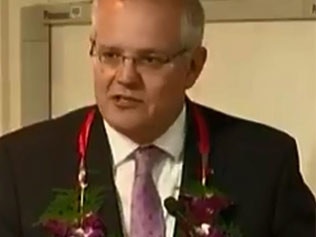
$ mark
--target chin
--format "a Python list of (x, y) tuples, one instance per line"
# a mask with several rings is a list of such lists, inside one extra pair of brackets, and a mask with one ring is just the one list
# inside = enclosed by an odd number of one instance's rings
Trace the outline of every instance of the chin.
[(109, 125), (118, 131), (125, 134), (128, 133), (139, 131), (143, 130), (141, 129), (146, 129), (147, 126), (144, 124), (148, 124), (148, 122), (146, 118), (145, 119), (143, 115), (138, 114), (118, 113), (107, 113), (108, 116), (105, 117), (106, 121), (110, 124)]
[(143, 131), (147, 132), (153, 126), (150, 126), (152, 120), (149, 115), (147, 111), (144, 107), (138, 107), (130, 109), (121, 109), (110, 103), (106, 105), (99, 106), (101, 113), (103, 117), (107, 122), (110, 126), (119, 132), (131, 138), (134, 136), (136, 136)]

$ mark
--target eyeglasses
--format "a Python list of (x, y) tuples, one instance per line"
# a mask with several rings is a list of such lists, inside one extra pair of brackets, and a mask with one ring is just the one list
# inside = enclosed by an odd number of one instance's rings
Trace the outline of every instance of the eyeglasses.
[(126, 56), (119, 52), (112, 50), (114, 49), (109, 49), (97, 50), (96, 41), (92, 39), (91, 46), (89, 54), (93, 57), (97, 57), (101, 65), (113, 69), (117, 69), (121, 65), (128, 59), (132, 60), (136, 66), (137, 69), (141, 72), (149, 72), (158, 71), (162, 69), (173, 61), (178, 57), (183, 55), (188, 52), (186, 49), (182, 49), (174, 54), (170, 55), (161, 54), (157, 55), (147, 54), (149, 55), (130, 56)]

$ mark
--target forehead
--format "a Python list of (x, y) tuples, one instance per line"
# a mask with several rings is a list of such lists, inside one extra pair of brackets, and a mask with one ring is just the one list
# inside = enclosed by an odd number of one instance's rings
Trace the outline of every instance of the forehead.
[(143, 49), (149, 48), (165, 50), (176, 47), (180, 47), (181, 39), (181, 29), (182, 5), (173, 0), (102, 0), (95, 9), (94, 14), (94, 29), (97, 36), (97, 40), (106, 45), (131, 49)]

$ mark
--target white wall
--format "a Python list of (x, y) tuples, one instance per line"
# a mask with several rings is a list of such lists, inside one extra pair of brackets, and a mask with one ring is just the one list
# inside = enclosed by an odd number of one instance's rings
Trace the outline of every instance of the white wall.
[(7, 24), (7, 19), (5, 13), (5, 9), (7, 4), (7, 0), (4, 0), (0, 1), (0, 134), (2, 134), (4, 130), (4, 116), (3, 118), (4, 112), (4, 98), (3, 94), (4, 90), (4, 83), (5, 71), (4, 73), (5, 67), (5, 62), (3, 61), (4, 53), (5, 35), (5, 27)]
[(9, 82), (10, 80), (9, 88), (4, 88), (9, 90), (9, 97), (7, 98), (9, 105), (10, 109), (9, 114), (9, 118), (10, 120), (8, 130), (12, 130), (17, 128), (20, 124), (20, 56), (19, 58), (20, 52), (20, 8), (24, 1), (13, 0), (9, 0), (9, 37), (10, 43), (7, 57), (8, 61), (9, 71)]
[(2, 1), (0, 1), (0, 134), (4, 133), (3, 132), (3, 98), (3, 87), (2, 82), (3, 84), (2, 65), (2, 38), (3, 36), (2, 31), (3, 19), (2, 10), (3, 12)]

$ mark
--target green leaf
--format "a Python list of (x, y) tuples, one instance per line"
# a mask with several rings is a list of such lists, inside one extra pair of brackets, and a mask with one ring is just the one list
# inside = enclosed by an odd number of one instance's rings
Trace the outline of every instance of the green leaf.
[(184, 188), (184, 192), (189, 195), (199, 197), (203, 197), (209, 195), (215, 195), (222, 196), (226, 196), (225, 194), (215, 187), (213, 186), (205, 186), (200, 183), (201, 182), (196, 181), (192, 181)]
[(187, 194), (192, 196), (201, 197), (205, 195), (205, 187), (198, 182), (197, 181), (193, 181), (186, 185), (185, 189), (184, 187), (184, 192)]
[(39, 219), (39, 222), (43, 222), (47, 221), (51, 219), (57, 219), (61, 221), (65, 221), (66, 223), (70, 223), (77, 218), (78, 218), (78, 212), (76, 207), (77, 199), (77, 195), (75, 191), (73, 190), (55, 189), (54, 188), (53, 193), (55, 193), (55, 197), (54, 199), (48, 206), (42, 215)]
[(87, 189), (85, 202), (84, 211), (85, 213), (92, 212), (97, 212), (100, 208), (104, 200), (104, 194), (105, 188), (103, 187), (88, 187)]
[[(75, 220), (80, 218), (80, 214), (78, 210), (79, 193), (74, 190), (62, 189), (52, 189), (55, 196), (51, 203), (48, 206), (44, 212), (40, 217), (38, 222), (34, 224), (36, 225), (53, 219), (63, 221), (71, 225)], [(101, 206), (103, 202), (104, 198), (104, 187), (88, 187), (85, 192), (84, 209), (84, 214), (91, 212), (97, 212)]]

